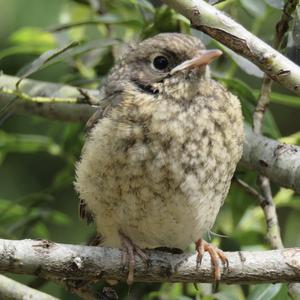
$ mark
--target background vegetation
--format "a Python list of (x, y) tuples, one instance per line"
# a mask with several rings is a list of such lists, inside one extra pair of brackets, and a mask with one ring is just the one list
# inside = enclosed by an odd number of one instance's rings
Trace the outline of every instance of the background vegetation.
[[(203, 34), (190, 29), (188, 21), (157, 1), (137, 0), (112, 0), (108, 1), (86, 0), (0, 0), (0, 68), (5, 74), (18, 75), (26, 73), (31, 62), (47, 50), (64, 47), (74, 41), (79, 42), (57, 59), (52, 59), (30, 78), (93, 88), (100, 86), (106, 74), (122, 52), (122, 44), (143, 39), (161, 32), (181, 31), (200, 37), (209, 47), (220, 47), (226, 54), (213, 65), (213, 75), (240, 97), (246, 121), (250, 122), (260, 88), (262, 73), (255, 66)], [(10, 239), (37, 238), (66, 243), (85, 244), (94, 233), (94, 226), (87, 226), (79, 220), (77, 210), (78, 198), (73, 189), (74, 165), (79, 157), (84, 138), (84, 124), (77, 124), (47, 120), (37, 117), (13, 115), (13, 105), (9, 111), (0, 108), (0, 237)], [(233, 184), (229, 195), (213, 229), (219, 235), (211, 234), (212, 242), (226, 251), (261, 249), (270, 248), (265, 240), (266, 228), (263, 213), (255, 199), (248, 195), (238, 186)], [(198, 292), (192, 284), (134, 284), (129, 295), (127, 285), (119, 284), (115, 287), (121, 299), (158, 299), (162, 300), (215, 299), (225, 300), (288, 299), (286, 284), (244, 286), (221, 284), (215, 294), (209, 284), (198, 284)], [(272, 45), (276, 25), (282, 13), (283, 0), (227, 0), (217, 4), (220, 8), (262, 39)], [(300, 144), (300, 100), (274, 84), (271, 106), (264, 123), (264, 134), (294, 144)], [(290, 190), (272, 186), (285, 246), (300, 246), (300, 198)], [(285, 38), (285, 53), (296, 62), (300, 63), (300, 20), (300, 7)], [(30, 276), (11, 276), (16, 279), (63, 299), (78, 299), (56, 285), (42, 281)], [(239, 170), (236, 175), (256, 188), (256, 174)]]

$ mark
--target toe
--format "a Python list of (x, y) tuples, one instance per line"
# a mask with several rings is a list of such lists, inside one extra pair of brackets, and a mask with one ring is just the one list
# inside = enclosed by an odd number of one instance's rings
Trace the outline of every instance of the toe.
[(197, 257), (197, 267), (199, 267), (201, 263), (204, 252), (208, 252), (210, 256), (213, 269), (213, 274), (215, 281), (219, 281), (221, 278), (221, 269), (219, 261), (220, 259), (225, 266), (227, 270), (229, 265), (228, 260), (224, 252), (221, 250), (201, 239), (200, 239), (194, 244), (196, 245)]
[(221, 279), (221, 273), (220, 266), (218, 258), (218, 254), (214, 246), (211, 245), (207, 243), (205, 246), (205, 249), (209, 254), (211, 258), (211, 262), (214, 270), (214, 278), (217, 282), (218, 281)]
[(200, 267), (204, 253), (205, 252), (204, 248), (204, 244), (202, 240), (200, 238), (196, 243), (197, 259), (197, 268)]

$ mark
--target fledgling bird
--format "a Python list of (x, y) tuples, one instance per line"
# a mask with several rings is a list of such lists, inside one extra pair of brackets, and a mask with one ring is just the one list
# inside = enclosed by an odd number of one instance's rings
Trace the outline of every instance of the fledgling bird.
[(215, 279), (219, 281), (221, 274), (218, 257), (225, 263), (226, 258), (223, 252), (201, 239), (204, 234), (211, 229), (221, 206), (228, 192), (233, 174), (242, 153), (243, 135), (243, 120), (239, 100), (218, 83), (211, 79), (208, 64), (223, 53), (219, 50), (206, 50), (200, 40), (194, 37), (177, 33), (164, 33), (143, 41), (125, 55), (111, 71), (104, 86), (104, 98), (98, 110), (88, 123), (90, 130), (84, 146), (80, 160), (77, 165), (75, 186), (81, 200), (80, 211), (82, 217), (96, 222), (97, 230), (103, 238), (103, 246), (122, 248), (128, 264), (128, 283), (133, 283), (134, 253), (143, 259), (148, 260), (142, 249), (162, 247), (184, 249), (190, 244), (195, 242), (199, 263), (205, 250), (209, 252), (214, 268)]

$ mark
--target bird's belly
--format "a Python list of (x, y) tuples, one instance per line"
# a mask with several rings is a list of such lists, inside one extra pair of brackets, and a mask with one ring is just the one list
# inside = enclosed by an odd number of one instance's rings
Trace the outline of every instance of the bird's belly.
[(200, 166), (188, 166), (182, 167), (182, 159), (178, 157), (179, 153), (166, 153), (162, 151), (154, 152), (159, 154), (154, 156), (145, 148), (140, 147), (143, 155), (135, 150), (128, 154), (124, 159), (116, 159), (118, 155), (113, 155), (114, 159), (107, 160), (106, 162), (99, 160), (97, 166), (97, 160), (93, 160), (93, 167), (83, 169), (90, 170), (90, 174), (84, 174), (85, 178), (85, 191), (79, 191), (94, 214), (98, 232), (103, 236), (103, 245), (111, 247), (120, 247), (119, 230), (133, 240), (135, 244), (142, 248), (168, 247), (185, 249), (190, 243), (194, 242), (210, 229), (214, 222), (224, 196), (215, 190), (227, 190), (228, 181), (220, 181), (210, 174), (201, 172)]
[[(201, 198), (196, 197), (192, 200), (180, 193), (175, 193), (169, 198), (168, 192), (165, 190), (161, 192), (159, 198), (157, 195), (149, 193), (149, 198), (145, 197), (142, 205), (139, 197), (134, 196), (130, 193), (123, 195), (121, 204), (116, 198), (114, 213), (110, 214), (104, 209), (103, 214), (98, 214), (96, 219), (97, 227), (104, 237), (104, 245), (111, 247), (120, 247), (120, 240), (118, 232), (121, 231), (133, 240), (135, 244), (142, 248), (170, 247), (184, 250), (189, 244), (201, 238), (203, 234), (209, 230), (213, 224), (220, 207), (221, 202), (214, 198), (217, 196), (212, 192)], [(106, 218), (110, 215), (110, 223)]]

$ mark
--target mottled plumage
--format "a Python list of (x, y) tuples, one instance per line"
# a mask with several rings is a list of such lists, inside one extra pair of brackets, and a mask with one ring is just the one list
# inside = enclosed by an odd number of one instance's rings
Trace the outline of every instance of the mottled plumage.
[[(75, 186), (81, 198), (92, 214), (97, 226), (97, 230), (103, 237), (103, 245), (111, 247), (121, 247), (119, 233), (120, 229), (136, 245), (142, 248), (166, 247), (184, 249), (191, 243), (196, 241), (213, 226), (216, 217), (227, 194), (234, 171), (242, 153), (243, 123), (239, 100), (210, 77), (208, 66), (204, 65), (185, 69), (172, 74), (171, 70), (185, 61), (193, 59), (204, 47), (198, 39), (186, 35), (173, 33), (158, 35), (139, 44), (114, 67), (107, 79), (104, 90), (106, 96), (95, 123), (88, 136), (80, 160), (77, 165)], [(158, 55), (168, 58), (168, 68), (159, 71), (153, 67), (153, 61)]]

